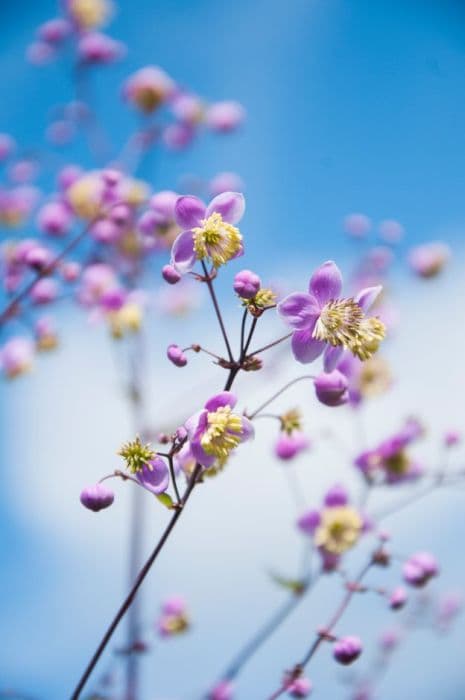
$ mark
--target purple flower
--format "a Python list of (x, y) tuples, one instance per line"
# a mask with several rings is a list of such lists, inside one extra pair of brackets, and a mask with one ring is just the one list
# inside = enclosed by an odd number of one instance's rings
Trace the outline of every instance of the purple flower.
[(237, 401), (236, 397), (231, 392), (225, 391), (208, 400), (203, 410), (193, 416), (187, 421), (185, 426), (187, 430), (192, 454), (201, 465), (207, 468), (212, 467), (217, 463), (224, 464), (232, 451), (241, 443), (253, 437), (254, 431), (252, 424), (245, 416), (234, 413), (233, 409)]
[(82, 61), (87, 63), (102, 64), (107, 64), (117, 60), (123, 56), (125, 52), (125, 45), (102, 33), (96, 32), (90, 32), (83, 35), (78, 42), (78, 53)]
[(87, 487), (80, 493), (80, 500), (83, 506), (95, 512), (97, 512), (110, 506), (114, 500), (114, 495), (112, 491), (102, 483), (97, 483), (97, 484)]
[(185, 614), (187, 609), (186, 600), (182, 596), (176, 595), (172, 595), (162, 603), (162, 613), (169, 615), (178, 615)]
[(367, 476), (372, 478), (379, 474), (383, 477), (386, 483), (393, 484), (414, 480), (420, 476), (423, 472), (421, 465), (410, 458), (406, 450), (408, 446), (422, 435), (423, 430), (420, 424), (414, 419), (408, 419), (400, 431), (381, 443), (374, 449), (365, 451), (356, 458), (355, 465)]
[(63, 202), (58, 201), (54, 202), (50, 202), (42, 207), (38, 214), (37, 221), (38, 226), (43, 232), (53, 236), (62, 236), (69, 232), (71, 225), (71, 215), (68, 207)]
[(298, 528), (304, 533), (312, 536), (319, 525), (320, 525), (321, 519), (319, 511), (315, 510), (310, 510), (305, 513), (298, 519), (297, 524)]
[(28, 372), (32, 366), (34, 358), (34, 348), (32, 342), (26, 338), (18, 336), (9, 339), (0, 349), (0, 366), (4, 373), (9, 378), (14, 378)]
[(364, 238), (369, 232), (372, 226), (371, 220), (365, 215), (361, 213), (353, 213), (346, 216), (343, 223), (345, 231), (351, 236), (355, 238)]
[(162, 105), (167, 99), (173, 95), (175, 89), (175, 85), (172, 79), (161, 69), (155, 66), (148, 66), (139, 70), (128, 79), (123, 89), (123, 95), (125, 99), (132, 103), (139, 109), (145, 113), (150, 114)]
[(194, 196), (182, 196), (178, 198), (175, 208), (175, 218), (182, 231), (173, 244), (171, 258), (171, 264), (181, 275), (191, 271), (197, 260), (209, 260), (216, 268), (243, 253), (242, 236), (239, 231), (234, 225), (239, 222), (243, 215), (245, 207), (245, 201), (242, 193), (226, 192), (214, 198), (206, 208), (202, 201)]
[(431, 278), (437, 276), (442, 270), (449, 260), (451, 254), (449, 248), (446, 244), (439, 242), (433, 242), (418, 246), (411, 250), (409, 257), (410, 268), (419, 276), (423, 278)]
[(169, 482), (169, 471), (167, 465), (161, 457), (155, 457), (135, 472), (135, 477), (140, 484), (140, 485), (155, 494), (163, 493), (168, 488)]
[(333, 650), (333, 655), (336, 661), (344, 665), (349, 665), (359, 657), (362, 652), (362, 642), (357, 636), (348, 636), (339, 639), (334, 643)]
[(240, 103), (233, 101), (224, 101), (212, 104), (208, 109), (206, 115), (206, 121), (208, 126), (215, 131), (226, 133), (231, 131), (241, 125), (245, 117), (245, 111)]
[(311, 363), (324, 352), (324, 369), (329, 372), (335, 368), (344, 348), (348, 349), (362, 360), (366, 360), (376, 352), (385, 334), (384, 324), (376, 317), (367, 318), (365, 313), (371, 306), (381, 291), (381, 286), (364, 288), (353, 298), (341, 298), (342, 278), (340, 271), (334, 262), (328, 261), (316, 270), (309, 281), (309, 293), (293, 293), (278, 304), (278, 311), (282, 318), (294, 331), (292, 339), (292, 348), (295, 358), (301, 363)]

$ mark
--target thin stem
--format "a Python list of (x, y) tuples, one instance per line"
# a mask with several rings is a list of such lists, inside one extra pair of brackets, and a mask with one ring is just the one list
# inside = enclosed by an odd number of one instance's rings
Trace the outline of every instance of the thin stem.
[(246, 341), (241, 359), (241, 361), (244, 360), (247, 355), (249, 348), (251, 342), (258, 322), (258, 318), (254, 316), (251, 326), (248, 337)]
[[(176, 510), (173, 514), (160, 539), (150, 556), (140, 571), (129, 593), (121, 605), (86, 668), (71, 697), (71, 700), (78, 700), (83, 689), (86, 683), (102, 654), (112, 637), (119, 623), (125, 615), (132, 603), (142, 583), (162, 550), (178, 520), (184, 508)], [(195, 486), (199, 474), (201, 470), (201, 465), (197, 464), (193, 472), (183, 496), (181, 503), (185, 506)]]
[(170, 453), (168, 456), (169, 469), (171, 478), (172, 481), (175, 494), (177, 503), (179, 504), (181, 502), (181, 498), (179, 492), (176, 479), (173, 462), (173, 457)]
[(242, 359), (244, 354), (245, 332), (246, 323), (248, 315), (248, 311), (246, 307), (243, 313), (241, 325), (240, 346), (240, 358)]
[(250, 353), (252, 356), (276, 346), (282, 342), (283, 342), (289, 338), (293, 335), (293, 331), (284, 336), (260, 348), (255, 350)]
[[(355, 586), (347, 590), (339, 605), (333, 615), (324, 629), (324, 633), (318, 633), (314, 641), (300, 662), (295, 665), (291, 675), (298, 677), (302, 672), (305, 667), (311, 660), (318, 650), (321, 645), (331, 633), (334, 628), (339, 621), (349, 605), (353, 596), (357, 591)], [(360, 571), (354, 582), (357, 586), (362, 581), (375, 562), (375, 555), (373, 555)], [(285, 680), (280, 686), (269, 698), (269, 700), (276, 700), (288, 690), (289, 685), (289, 681)]]
[[(186, 487), (180, 503), (182, 507), (175, 510), (173, 514), (155, 547), (148, 559), (139, 572), (131, 589), (121, 605), (109, 626), (97, 648), (86, 667), (72, 695), (70, 700), (79, 700), (80, 695), (96, 665), (111, 639), (120, 622), (130, 607), (139, 589), (154, 563), (168, 540), (170, 535), (182, 513), (196, 485), (197, 481), (202, 469), (201, 465), (197, 463)], [(230, 389), (238, 372), (238, 368), (233, 368), (229, 372), (224, 388), (224, 392)]]
[(304, 375), (290, 381), (268, 399), (256, 409), (253, 413), (248, 415), (248, 418), (252, 420), (265, 408), (269, 405), (277, 398), (289, 388), (295, 384), (299, 382), (308, 379), (314, 380), (312, 379), (316, 378), (312, 375)]
[(204, 277), (208, 288), (223, 337), (228, 354), (230, 362), (234, 361), (229, 341), (217, 299), (212, 280), (210, 276), (204, 261), (201, 261), (204, 273)]
[(277, 610), (263, 626), (244, 646), (230, 664), (224, 673), (221, 677), (224, 680), (232, 681), (260, 648), (274, 633), (288, 617), (304, 598), (303, 594), (298, 595), (294, 593), (291, 597), (285, 600), (283, 605)]

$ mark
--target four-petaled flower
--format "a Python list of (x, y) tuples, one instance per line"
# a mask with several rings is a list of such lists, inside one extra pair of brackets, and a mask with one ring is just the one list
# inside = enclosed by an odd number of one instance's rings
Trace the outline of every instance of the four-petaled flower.
[(361, 360), (369, 359), (377, 350), (385, 335), (385, 325), (377, 318), (364, 315), (381, 291), (380, 286), (366, 288), (362, 290), (353, 298), (341, 298), (342, 276), (339, 269), (334, 262), (328, 261), (316, 270), (310, 280), (308, 293), (294, 293), (285, 298), (278, 306), (278, 311), (282, 318), (294, 331), (292, 338), (292, 348), (295, 358), (302, 363), (310, 363), (324, 351), (324, 366), (326, 371), (333, 371), (344, 349), (348, 349)]
[(190, 443), (191, 452), (194, 457), (203, 467), (210, 468), (218, 462), (224, 463), (235, 448), (241, 443), (253, 437), (254, 429), (249, 419), (242, 415), (232, 412), (237, 400), (231, 392), (225, 391), (209, 399), (206, 403), (204, 409), (190, 418), (185, 425)]
[(240, 232), (235, 226), (242, 218), (245, 208), (244, 196), (240, 193), (226, 192), (215, 197), (207, 207), (201, 200), (194, 196), (181, 196), (177, 201), (175, 207), (175, 216), (177, 224), (183, 229), (173, 244), (171, 258), (171, 264), (181, 275), (191, 271), (197, 260), (207, 260), (216, 268), (243, 254), (242, 236)]

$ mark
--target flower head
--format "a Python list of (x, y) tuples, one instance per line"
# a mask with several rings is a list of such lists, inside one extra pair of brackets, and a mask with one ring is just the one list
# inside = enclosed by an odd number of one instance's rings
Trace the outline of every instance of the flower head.
[(325, 508), (322, 512), (320, 518), (320, 522), (314, 534), (314, 539), (316, 546), (323, 548), (329, 553), (339, 555), (351, 548), (356, 544), (360, 536), (363, 525), (363, 520), (357, 511), (353, 508), (349, 506), (336, 506)]
[(180, 274), (184, 274), (190, 271), (197, 260), (209, 261), (216, 269), (243, 253), (242, 236), (236, 225), (243, 216), (245, 205), (242, 193), (225, 192), (215, 197), (206, 208), (201, 200), (193, 196), (182, 196), (177, 200), (175, 208), (175, 218), (182, 231), (175, 241), (172, 248), (171, 263)]
[(147, 466), (150, 462), (156, 458), (156, 453), (150, 446), (150, 444), (143, 444), (137, 435), (133, 441), (129, 441), (122, 446), (118, 453), (125, 460), (127, 469), (132, 473), (136, 474), (142, 470), (144, 466)]
[(423, 471), (421, 465), (410, 457), (406, 448), (422, 435), (423, 430), (420, 424), (414, 419), (409, 419), (399, 431), (379, 444), (376, 448), (364, 452), (356, 458), (355, 464), (368, 478), (382, 477), (386, 483), (393, 484), (413, 480), (421, 476)]
[(232, 412), (237, 400), (231, 392), (225, 391), (213, 397), (207, 401), (203, 410), (189, 419), (186, 424), (192, 454), (199, 463), (207, 468), (213, 467), (216, 462), (224, 463), (237, 446), (253, 436), (253, 426), (245, 416)]
[(310, 280), (308, 293), (293, 293), (278, 304), (278, 312), (286, 323), (294, 329), (292, 340), (293, 353), (297, 360), (303, 363), (313, 362), (324, 350), (324, 363), (326, 372), (334, 369), (344, 349), (348, 349), (361, 360), (367, 360), (376, 352), (385, 335), (385, 327), (381, 320), (375, 317), (367, 317), (366, 313), (381, 291), (381, 287), (372, 287), (361, 290), (354, 298), (341, 298), (342, 280), (341, 274), (335, 263), (328, 261), (315, 271)]

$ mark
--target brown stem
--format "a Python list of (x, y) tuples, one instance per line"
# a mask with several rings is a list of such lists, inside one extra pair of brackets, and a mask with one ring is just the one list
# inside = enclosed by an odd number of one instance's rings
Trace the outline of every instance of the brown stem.
[(215, 311), (225, 343), (229, 358), (230, 362), (234, 361), (228, 337), (214, 288), (211, 276), (208, 271), (204, 261), (202, 261), (202, 265), (204, 273), (204, 278), (203, 278), (207, 285), (210, 295)]

